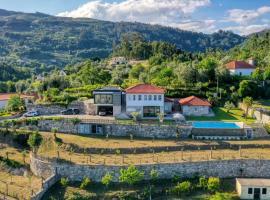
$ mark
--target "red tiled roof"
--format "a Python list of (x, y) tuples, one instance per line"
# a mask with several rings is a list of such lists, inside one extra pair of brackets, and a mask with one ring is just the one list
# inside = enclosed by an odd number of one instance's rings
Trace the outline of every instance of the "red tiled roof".
[[(17, 95), (19, 94), (13, 93), (3, 93), (1, 94), (0, 92), (0, 101), (8, 100), (13, 96)], [(27, 98), (34, 98), (37, 96), (33, 95), (29, 95), (21, 94), (20, 97), (24, 99)]]
[(180, 99), (179, 102), (181, 105), (198, 106), (211, 106), (211, 104), (206, 100), (201, 99), (195, 96), (191, 96), (183, 99)]
[(134, 86), (133, 86), (126, 89), (126, 93), (129, 94), (127, 93), (136, 94), (164, 94), (165, 92), (165, 90), (159, 87), (153, 85), (147, 84), (139, 84)]
[(226, 68), (229, 69), (255, 69), (256, 67), (244, 61), (232, 61), (226, 64), (225, 65)]

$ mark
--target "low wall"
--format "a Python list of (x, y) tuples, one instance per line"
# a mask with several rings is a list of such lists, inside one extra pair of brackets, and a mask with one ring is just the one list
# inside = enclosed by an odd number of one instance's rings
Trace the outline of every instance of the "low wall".
[(31, 200), (41, 200), (46, 192), (59, 180), (59, 176), (54, 174), (48, 178), (43, 182), (42, 189), (35, 194), (31, 196)]
[(40, 120), (38, 124), (38, 129), (42, 131), (51, 131), (55, 127), (59, 132), (64, 133), (80, 133), (80, 130), (85, 129), (84, 126), (87, 125), (87, 130), (90, 130), (84, 134), (91, 135), (104, 135), (128, 137), (129, 137), (131, 133), (134, 137), (163, 138), (176, 138), (178, 134), (179, 138), (187, 138), (191, 133), (192, 126), (178, 126), (160, 125), (162, 126), (154, 125), (132, 125), (110, 124), (101, 124), (102, 130), (99, 132), (91, 133), (91, 126), (97, 124), (85, 123), (81, 123), (75, 124), (69, 120)]
[[(270, 178), (270, 171), (269, 167), (270, 163), (270, 160), (256, 160), (254, 159), (246, 160), (221, 160), (205, 161), (195, 162), (169, 163), (146, 164), (142, 165), (135, 165), (138, 169), (145, 172), (145, 180), (150, 179), (150, 173), (153, 168), (159, 173), (159, 178), (164, 179), (169, 179), (178, 176), (184, 178), (188, 178), (196, 176), (204, 176), (208, 177), (213, 176), (223, 178), (248, 177), (255, 177)], [(48, 162), (39, 157), (31, 156), (31, 161), (30, 166), (33, 173), (38, 176), (42, 175), (50, 171), (52, 173), (56, 172), (59, 176), (63, 177), (67, 177), (73, 181), (80, 181), (86, 176), (92, 180), (96, 182), (100, 182), (102, 178), (107, 172), (111, 173), (114, 182), (118, 182), (120, 174), (120, 169), (128, 167), (126, 166), (116, 166), (94, 165), (78, 165), (65, 163), (53, 162)]]

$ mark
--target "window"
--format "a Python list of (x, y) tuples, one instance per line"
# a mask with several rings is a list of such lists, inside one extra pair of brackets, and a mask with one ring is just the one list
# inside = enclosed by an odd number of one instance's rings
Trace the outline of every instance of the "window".
[(113, 104), (113, 100), (112, 95), (100, 94), (96, 94), (94, 98), (95, 104)]
[(148, 98), (149, 101), (153, 100), (152, 99), (152, 95), (149, 95)]
[(158, 95), (158, 100), (161, 101), (162, 100), (162, 96), (160, 95)]
[(248, 194), (253, 194), (253, 189), (252, 188), (248, 188)]
[(263, 188), (262, 190), (262, 194), (267, 194), (267, 188)]
[(138, 100), (141, 101), (142, 99), (142, 95), (138, 95)]
[(158, 100), (157, 99), (157, 95), (154, 95), (154, 101)]
[(135, 102), (136, 98), (136, 95), (133, 95), (133, 99)]
[(240, 72), (239, 75), (242, 76), (242, 72)]
[(147, 101), (147, 95), (144, 95), (144, 100)]

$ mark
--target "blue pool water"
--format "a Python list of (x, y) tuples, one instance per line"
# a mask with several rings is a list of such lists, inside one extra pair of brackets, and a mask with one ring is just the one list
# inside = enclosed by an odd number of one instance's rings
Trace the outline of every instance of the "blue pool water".
[(220, 129), (218, 128), (223, 129), (238, 129), (242, 128), (235, 123), (231, 122), (193, 122), (193, 127), (196, 128), (213, 128)]

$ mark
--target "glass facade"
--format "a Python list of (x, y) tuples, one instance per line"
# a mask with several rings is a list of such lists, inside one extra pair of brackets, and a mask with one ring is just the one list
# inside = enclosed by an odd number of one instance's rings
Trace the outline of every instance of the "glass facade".
[(147, 106), (143, 107), (143, 116), (146, 117), (157, 117), (157, 114), (161, 113), (160, 112), (160, 107), (152, 106)]
[(95, 104), (113, 104), (113, 97), (112, 95), (104, 94), (95, 94), (95, 97), (94, 98)]

